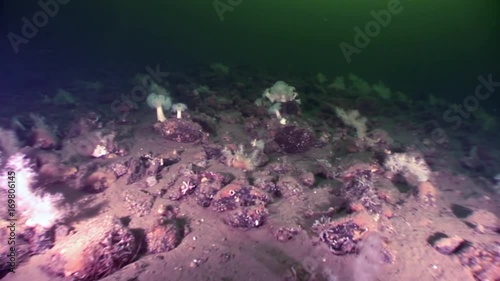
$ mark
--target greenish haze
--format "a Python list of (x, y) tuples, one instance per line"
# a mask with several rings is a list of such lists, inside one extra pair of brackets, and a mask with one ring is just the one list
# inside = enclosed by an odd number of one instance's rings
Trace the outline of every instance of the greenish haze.
[[(328, 77), (353, 72), (370, 81), (383, 80), (389, 85), (409, 91), (456, 91), (465, 87), (472, 91), (478, 75), (498, 71), (498, 49), (500, 0), (401, 0), (402, 12), (392, 16), (390, 24), (382, 29), (360, 53), (352, 55), (352, 63), (347, 63), (339, 47), (340, 42), (353, 43), (356, 26), (362, 28), (373, 19), (369, 12), (373, 10), (378, 11), (387, 7), (388, 0), (244, 0), (231, 11), (224, 13), (224, 21), (220, 20), (211, 0), (199, 0), (183, 1), (178, 0), (148, 1), (127, 0), (99, 1), (84, 1), (72, 0), (54, 17), (46, 28), (47, 34), (63, 42), (71, 42), (70, 46), (92, 51), (98, 56), (112, 57), (119, 59), (141, 60), (150, 63), (179, 58), (185, 62), (200, 62), (207, 63), (220, 62), (230, 65), (243, 64), (283, 73), (324, 72)], [(11, 9), (16, 11), (11, 18), (12, 27), (16, 28), (20, 16), (28, 14), (29, 9)]]

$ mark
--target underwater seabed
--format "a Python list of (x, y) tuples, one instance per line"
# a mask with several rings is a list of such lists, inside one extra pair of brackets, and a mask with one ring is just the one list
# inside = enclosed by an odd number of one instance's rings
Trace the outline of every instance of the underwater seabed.
[(307, 76), (282, 78), (263, 71), (214, 64), (186, 70), (167, 70), (149, 67), (128, 81), (110, 70), (107, 77), (76, 79), (48, 86), (29, 101), (12, 98), (7, 101), (11, 109), (2, 110), (0, 138), (3, 195), (9, 203), (9, 213), (1, 219), (2, 257), (1, 270), (4, 280), (271, 280), (295, 281), (316, 280), (338, 281), (397, 280), (500, 280), (500, 149), (498, 145), (498, 119), (481, 106), (488, 100), (486, 84), (492, 77), (483, 77), (482, 91), (456, 105), (431, 94), (424, 99), (390, 88), (390, 81), (367, 81), (353, 74), (329, 78), (320, 73)]

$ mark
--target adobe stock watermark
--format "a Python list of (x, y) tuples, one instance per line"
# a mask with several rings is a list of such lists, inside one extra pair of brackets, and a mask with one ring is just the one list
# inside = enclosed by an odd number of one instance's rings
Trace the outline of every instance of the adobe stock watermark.
[(362, 50), (370, 44), (372, 39), (376, 37), (381, 33), (382, 29), (388, 26), (391, 22), (393, 16), (401, 13), (404, 9), (402, 5), (400, 0), (389, 0), (386, 9), (381, 10), (377, 12), (374, 10), (370, 11), (370, 14), (374, 19), (366, 23), (363, 30), (357, 26), (354, 27), (355, 34), (353, 40), (353, 45), (345, 42), (346, 41), (341, 42), (339, 46), (342, 53), (347, 62), (347, 63), (351, 63), (352, 59), (351, 56), (354, 54), (360, 54)]
[(121, 105), (128, 105), (132, 107), (138, 103), (144, 102), (149, 94), (149, 89), (152, 84), (155, 83), (159, 85), (165, 82), (165, 78), (169, 76), (169, 72), (162, 72), (158, 63), (154, 69), (149, 65), (145, 68), (147, 75), (143, 76), (142, 79), (141, 84), (136, 86), (132, 88), (129, 94), (122, 94), (119, 99), (114, 100), (111, 104), (111, 110), (115, 113), (119, 113)]
[(37, 2), (41, 10), (36, 11), (31, 17), (31, 19), (25, 16), (21, 18), (23, 24), (19, 34), (10, 31), (7, 35), (9, 41), (15, 54), (19, 54), (19, 46), (22, 44), (28, 44), (30, 39), (33, 39), (38, 33), (40, 28), (44, 27), (49, 23), (50, 19), (56, 16), (60, 10), (60, 6), (68, 4), (71, 0), (40, 0)]
[[(159, 63), (154, 68), (149, 65), (145, 67), (146, 75), (142, 77), (141, 84), (132, 88), (128, 94), (123, 94), (111, 103), (111, 111), (116, 114), (120, 112), (122, 106), (133, 108), (147, 99), (150, 87), (153, 83), (160, 85), (165, 83), (169, 73), (161, 71)], [(82, 156), (86, 156), (91, 155), (102, 140), (97, 135), (90, 134), (79, 140), (77, 146), (77, 153)]]
[[(500, 87), (500, 80), (494, 82), (492, 73), (486, 76), (480, 75), (477, 77), (478, 83), (475, 88), (474, 93), (464, 98), (461, 104), (455, 104), (449, 109), (444, 112), (442, 118), (445, 123), (451, 125), (452, 130), (457, 130), (463, 124), (463, 120), (471, 117), (471, 114), (480, 108), (480, 103), (485, 101), (490, 98), (492, 93), (496, 92), (496, 88)], [(424, 145), (420, 143), (415, 144), (418, 149), (423, 152), (431, 152), (435, 149), (434, 144), (443, 144), (449, 139), (444, 129), (440, 127), (438, 122), (432, 119), (429, 123), (435, 127), (430, 134), (431, 145)]]
[(224, 20), (224, 13), (229, 12), (233, 12), (238, 5), (242, 4), (243, 0), (213, 0), (212, 4), (218, 16), (220, 21), (223, 22)]
[(470, 95), (465, 98), (461, 104), (454, 104), (451, 108), (444, 112), (443, 116), (443, 120), (448, 123), (454, 123), (451, 128), (455, 130), (460, 127), (462, 123), (462, 119), (466, 119), (470, 118), (471, 114), (478, 110), (480, 106), (480, 102), (486, 100), (496, 91), (495, 87), (500, 87), (500, 81), (493, 81), (493, 77), (490, 73), (486, 78), (481, 75), (477, 77), (479, 83), (475, 89), (474, 95)]

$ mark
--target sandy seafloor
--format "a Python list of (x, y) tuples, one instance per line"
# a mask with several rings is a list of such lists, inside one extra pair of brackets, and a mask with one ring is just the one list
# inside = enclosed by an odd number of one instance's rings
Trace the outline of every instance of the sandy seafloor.
[[(464, 121), (460, 128), (452, 130), (438, 118), (447, 107), (415, 101), (411, 105), (391, 102), (374, 96), (364, 97), (330, 88), (310, 78), (286, 80), (291, 85), (295, 85), (301, 98), (300, 111), (287, 115), (287, 124), (282, 126), (273, 114), (255, 107), (253, 101), (278, 79), (270, 75), (256, 75), (252, 81), (217, 76), (208, 70), (196, 74), (179, 72), (170, 74), (168, 87), (173, 100), (189, 104), (182, 121), (200, 124), (205, 135), (202, 140), (186, 143), (168, 140), (152, 127), (157, 122), (155, 111), (141, 102), (137, 108), (121, 108), (119, 112), (112, 112), (111, 105), (131, 85), (113, 85), (114, 81), (99, 81), (102, 85), (94, 88), (88, 83), (67, 83), (66, 90), (78, 98), (75, 104), (61, 105), (52, 100), (26, 107), (26, 112), (20, 111), (15, 114), (28, 127), (33, 126), (27, 114), (34, 112), (42, 116), (49, 128), (56, 128), (57, 148), (29, 150), (35, 158), (41, 153), (56, 155), (56, 162), (82, 170), (92, 163), (100, 172), (101, 190), (90, 192), (84, 188), (85, 175), (78, 173), (62, 180), (53, 180), (61, 174), (48, 174), (50, 184), (43, 185), (47, 192), (62, 192), (74, 210), (64, 222), (73, 227), (76, 234), (92, 227), (91, 220), (104, 220), (111, 215), (126, 219), (128, 228), (147, 233), (159, 218), (158, 209), (167, 205), (175, 209), (175, 218), (185, 222), (182, 238), (173, 250), (154, 254), (142, 253), (132, 262), (101, 280), (200, 280), (287, 280), (372, 281), (489, 280), (483, 274), (500, 278), (499, 236), (500, 196), (493, 176), (500, 173), (498, 131), (488, 132), (481, 129), (479, 118)], [(192, 164), (202, 171), (231, 174), (232, 184), (257, 188), (269, 197), (268, 202), (251, 203), (264, 206), (268, 214), (247, 227), (235, 227), (223, 222), (229, 211), (218, 212), (211, 207), (200, 206), (196, 191), (173, 200), (174, 195), (183, 185), (183, 171), (193, 169)], [(313, 223), (323, 216), (331, 217), (335, 223), (350, 218), (368, 231), (355, 238), (357, 251), (336, 256), (312, 228)], [(131, 173), (118, 177), (110, 176), (112, 164), (138, 158), (150, 152), (154, 155), (180, 154), (179, 161), (161, 170), (157, 184), (145, 187), (145, 176), (132, 184), (126, 184)], [(433, 189), (429, 191), (393, 175), (384, 164), (384, 158), (396, 153), (419, 153), (432, 170), (428, 181)], [(250, 156), (253, 140), (264, 140), (266, 161), (260, 162), (250, 172), (234, 162), (207, 155), (207, 146), (228, 147), (235, 155), (241, 143)], [(332, 106), (358, 110), (367, 120), (368, 132), (383, 130), (387, 134), (370, 147), (356, 139), (356, 132), (336, 117)], [(376, 199), (383, 206), (374, 211), (354, 199), (355, 195), (341, 191), (360, 175), (347, 170), (355, 166), (372, 173)], [(45, 280), (65, 280), (61, 277), (49, 276), (41, 267), (49, 262), (54, 253), (49, 250), (31, 257), (17, 268), (17, 272), (3, 278), (8, 281)], [(313, 131), (316, 140), (304, 151), (288, 154), (274, 139), (286, 125)], [(97, 131), (102, 136), (112, 132), (114, 149), (102, 157), (74, 157), (76, 144), (83, 138), (94, 136)], [(444, 254), (436, 249), (433, 238), (459, 236), (460, 245), (454, 253)], [(465, 261), (470, 249), (496, 249), (490, 256), (477, 256), (480, 269), (468, 266)], [(436, 126), (431, 120), (443, 125), (448, 137), (444, 144), (434, 144), (431, 135)], [(71, 127), (84, 125), (78, 120), (87, 120), (98, 115), (98, 126), (70, 134)], [(267, 178), (277, 186), (278, 192), (255, 187), (257, 179)], [(29, 134), (17, 128), (22, 144), (35, 145)], [(196, 87), (208, 84), (211, 92), (189, 95)], [(42, 90), (40, 96), (54, 97), (57, 88)], [(3, 116), (4, 128), (16, 130), (9, 117)], [(166, 112), (174, 130), (183, 130), (175, 126), (176, 115)], [(57, 237), (56, 246), (69, 237)], [(306, 178), (312, 175), (313, 183), (309, 184)], [(146, 207), (139, 205), (146, 201), (151, 204)]]

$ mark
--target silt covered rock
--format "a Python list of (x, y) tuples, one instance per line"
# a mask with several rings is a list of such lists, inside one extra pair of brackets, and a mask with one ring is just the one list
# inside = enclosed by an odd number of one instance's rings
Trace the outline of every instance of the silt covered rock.
[(140, 244), (132, 233), (118, 218), (112, 217), (108, 217), (105, 219), (95, 219), (84, 226), (75, 233), (59, 243), (49, 251), (50, 260), (43, 266), (44, 270), (53, 275), (66, 277), (70, 280), (88, 281), (93, 280), (97, 280), (110, 274), (132, 261), (137, 255)]
[(197, 123), (188, 120), (178, 119), (173, 120), (167, 120), (164, 122), (155, 124), (154, 128), (164, 137), (169, 140), (181, 143), (190, 143), (198, 141), (202, 139), (205, 134), (201, 126)]
[(298, 127), (291, 125), (283, 128), (278, 132), (274, 140), (284, 152), (292, 154), (298, 153), (302, 153), (308, 150), (315, 144), (316, 140), (313, 132), (307, 129)]
[(182, 238), (182, 233), (178, 225), (175, 221), (160, 219), (158, 223), (153, 226), (147, 233), (146, 237), (148, 252), (153, 254), (158, 253), (167, 252), (175, 248), (180, 242)]

